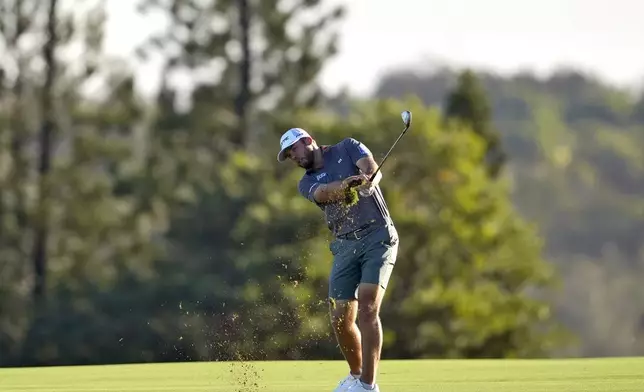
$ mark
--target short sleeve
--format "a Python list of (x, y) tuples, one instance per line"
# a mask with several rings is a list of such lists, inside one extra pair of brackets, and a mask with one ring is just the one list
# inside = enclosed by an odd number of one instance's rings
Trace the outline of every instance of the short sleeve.
[(300, 194), (312, 202), (318, 204), (314, 198), (314, 193), (317, 188), (321, 183), (314, 181), (312, 177), (307, 175), (303, 176), (299, 183), (299, 186), (298, 186)]
[(342, 141), (345, 148), (353, 163), (356, 164), (359, 159), (370, 156), (372, 155), (371, 151), (364, 144), (357, 140), (353, 138), (347, 138)]

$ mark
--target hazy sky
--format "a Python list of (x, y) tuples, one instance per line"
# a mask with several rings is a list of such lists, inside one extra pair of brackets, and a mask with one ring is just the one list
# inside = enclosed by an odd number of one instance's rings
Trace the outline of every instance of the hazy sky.
[[(340, 54), (328, 65), (321, 78), (322, 83), (333, 91), (346, 84), (355, 94), (370, 93), (379, 74), (392, 67), (420, 64), (430, 67), (432, 59), (456, 65), (471, 65), (501, 72), (511, 72), (521, 69), (530, 69), (540, 73), (548, 72), (559, 65), (571, 65), (597, 74), (607, 80), (626, 86), (640, 84), (644, 81), (644, 0), (551, 0), (529, 1), (503, 0), (334, 0), (330, 2), (348, 4), (348, 14), (341, 28)], [(109, 17), (106, 48), (111, 52), (127, 55), (149, 32), (162, 26), (162, 21), (151, 17), (144, 18), (135, 14), (132, 0), (108, 0)], [(155, 64), (139, 69), (138, 73), (142, 87), (147, 90), (155, 85)]]

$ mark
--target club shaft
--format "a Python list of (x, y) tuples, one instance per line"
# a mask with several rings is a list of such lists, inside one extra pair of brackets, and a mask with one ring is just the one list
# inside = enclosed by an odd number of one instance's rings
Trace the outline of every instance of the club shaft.
[(408, 124), (392, 145), (389, 150), (385, 155), (377, 169), (371, 176), (369, 181), (372, 182), (375, 178), (377, 174), (380, 170), (388, 157), (398, 142), (404, 135), (410, 126)]

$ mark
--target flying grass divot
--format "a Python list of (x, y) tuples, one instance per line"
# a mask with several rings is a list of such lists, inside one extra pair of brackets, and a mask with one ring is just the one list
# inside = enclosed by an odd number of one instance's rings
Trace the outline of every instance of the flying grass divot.
[(366, 180), (353, 180), (345, 190), (345, 197), (343, 203), (346, 207), (350, 207), (358, 203), (359, 197), (358, 192), (355, 188), (364, 184)]

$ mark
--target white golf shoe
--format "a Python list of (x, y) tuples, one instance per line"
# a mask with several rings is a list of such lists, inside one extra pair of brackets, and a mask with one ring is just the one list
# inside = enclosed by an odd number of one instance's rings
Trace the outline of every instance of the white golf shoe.
[(357, 379), (359, 382), (359, 378), (356, 378), (354, 375), (350, 374), (349, 375), (339, 382), (337, 386), (334, 390), (333, 392), (344, 392), (348, 391), (350, 386), (354, 384)]
[(379, 386), (376, 384), (374, 389), (366, 389), (363, 385), (360, 379), (354, 379), (354, 380), (349, 386), (347, 390), (349, 392), (380, 392)]

